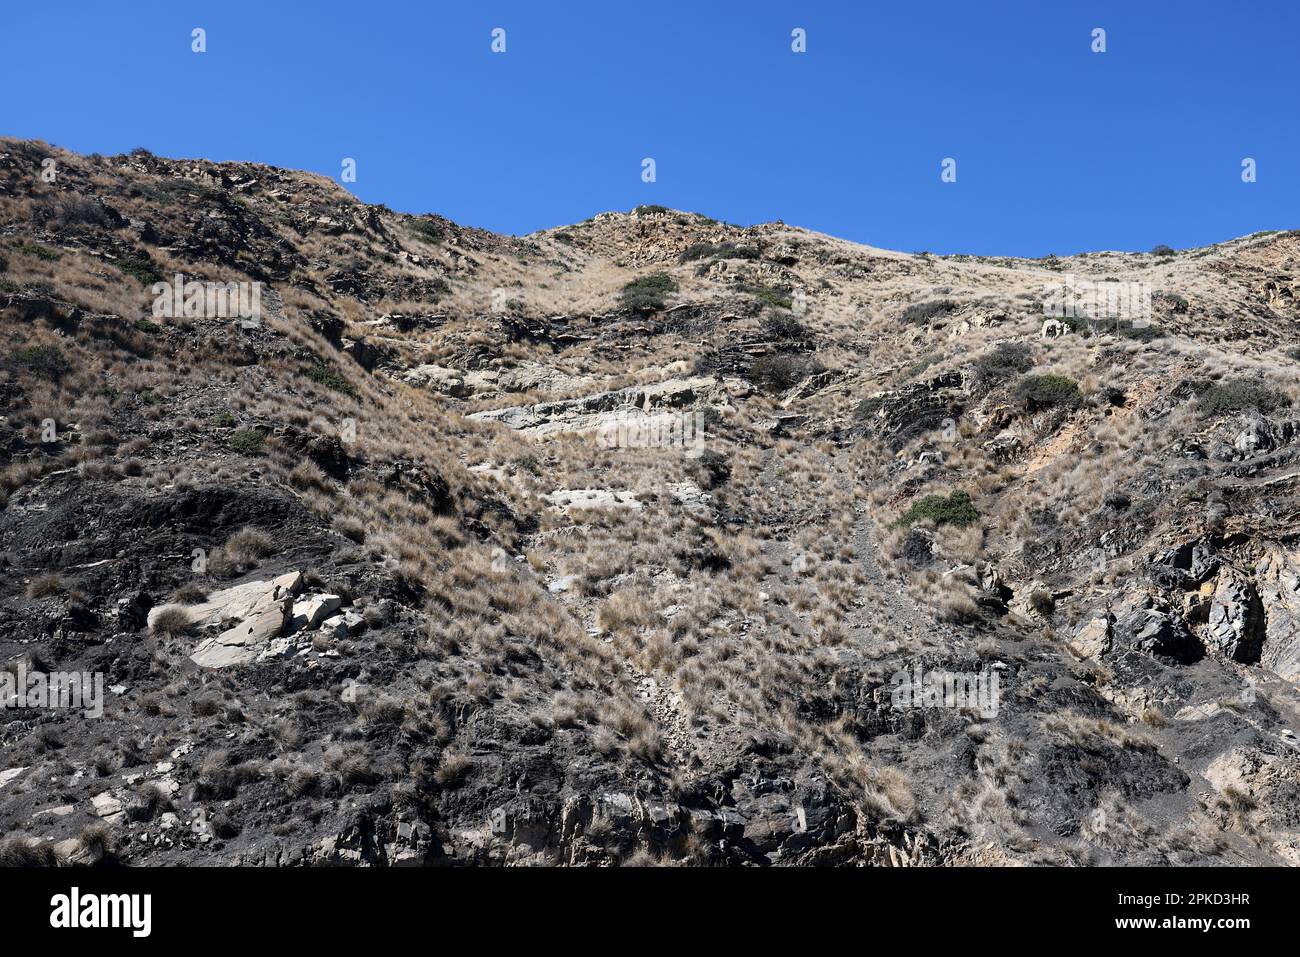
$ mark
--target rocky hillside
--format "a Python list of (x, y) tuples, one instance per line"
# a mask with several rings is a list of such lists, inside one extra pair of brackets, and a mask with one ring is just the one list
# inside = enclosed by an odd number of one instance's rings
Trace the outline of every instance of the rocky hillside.
[[(40, 706), (0, 708), (0, 862), (170, 864), (1300, 864), (1300, 539), (1300, 233), (1257, 234), (1203, 249), (1024, 260), (886, 252), (775, 223), (744, 228), (654, 206), (515, 238), (362, 204), (328, 179), (251, 164), (74, 155), (42, 144), (0, 139), (0, 658), (12, 676), (102, 675), (102, 714)], [(1053, 310), (1054, 296), (1092, 282), (1146, 290), (1139, 318)], [(966, 676), (979, 693), (899, 694), (936, 676)]]

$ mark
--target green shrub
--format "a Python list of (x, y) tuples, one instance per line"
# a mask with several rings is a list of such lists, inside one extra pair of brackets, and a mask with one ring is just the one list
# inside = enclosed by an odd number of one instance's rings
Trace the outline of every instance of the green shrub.
[(327, 364), (318, 362), (306, 371), (306, 376), (313, 381), (339, 392), (355, 398), (357, 394), (355, 388), (336, 370)]
[(664, 273), (655, 273), (627, 282), (620, 293), (620, 304), (627, 309), (640, 312), (656, 311), (664, 308), (666, 295), (677, 291), (678, 285), (672, 277)]
[(1171, 247), (1165, 244), (1161, 244), (1156, 246), (1151, 250), (1151, 254), (1160, 257), (1167, 257), (1175, 255), (1175, 250)]
[(686, 262), (704, 259), (738, 259), (755, 260), (760, 258), (759, 250), (753, 247), (741, 246), (730, 241), (715, 245), (708, 243), (696, 243), (687, 247), (680, 256), (681, 262)]
[(428, 219), (417, 219), (407, 223), (408, 232), (422, 240), (431, 244), (437, 244), (445, 238), (445, 229), (435, 221)]
[(1211, 385), (1199, 394), (1199, 413), (1201, 417), (1253, 410), (1268, 413), (1290, 405), (1291, 401), (1286, 395), (1261, 383), (1245, 379), (1234, 379)]
[(927, 495), (913, 502), (909, 509), (895, 522), (895, 526), (909, 527), (916, 522), (924, 520), (931, 520), (937, 525), (952, 525), (963, 528), (979, 520), (979, 514), (967, 493), (963, 491), (953, 491), (947, 497), (937, 494)]
[(58, 347), (54, 345), (40, 345), (20, 348), (11, 352), (6, 363), (7, 367), (16, 372), (24, 372), (38, 378), (57, 383), (71, 370), (71, 365)]
[(784, 312), (770, 312), (764, 316), (761, 325), (763, 334), (769, 339), (780, 340), (805, 341), (810, 337), (809, 331), (794, 315)]
[(257, 429), (246, 428), (236, 430), (227, 438), (227, 445), (231, 451), (248, 456), (254, 456), (262, 454), (265, 437), (263, 433)]
[(792, 299), (780, 290), (770, 287), (745, 287), (745, 291), (749, 292), (754, 295), (762, 302), (775, 308), (790, 310), (793, 304)]
[(655, 204), (639, 205), (633, 209), (633, 213), (639, 217), (655, 214), (665, 214), (671, 211), (666, 206)]
[(949, 314), (958, 308), (956, 303), (947, 299), (939, 299), (910, 305), (905, 308), (900, 318), (904, 323), (915, 324), (922, 324)]
[(31, 257), (39, 259), (43, 261), (55, 261), (61, 258), (61, 253), (57, 251), (33, 242), (28, 241), (22, 243), (17, 247), (17, 251)]
[(1082, 394), (1076, 382), (1069, 377), (1053, 374), (1044, 375), (1027, 375), (1018, 381), (1014, 390), (1014, 397), (1029, 411), (1058, 407), (1065, 408), (1077, 408), (1082, 402)]
[(986, 390), (1012, 378), (1017, 375), (1028, 372), (1034, 365), (1031, 349), (1026, 343), (1000, 343), (994, 350), (982, 356), (973, 363), (973, 388)]
[(787, 391), (811, 375), (824, 371), (824, 367), (814, 358), (801, 354), (787, 352), (764, 356), (755, 361), (749, 371), (748, 378), (757, 387), (770, 394), (777, 394)]
[(136, 320), (132, 326), (138, 331), (149, 334), (156, 334), (162, 331), (162, 326), (150, 320), (141, 318)]
[(120, 271), (135, 278), (145, 286), (149, 286), (159, 281), (163, 278), (154, 265), (147, 257), (129, 257), (118, 260), (115, 264)]

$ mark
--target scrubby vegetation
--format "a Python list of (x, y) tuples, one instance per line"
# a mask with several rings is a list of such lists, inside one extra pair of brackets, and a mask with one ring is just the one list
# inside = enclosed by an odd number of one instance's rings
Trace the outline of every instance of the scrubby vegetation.
[(980, 516), (968, 493), (956, 489), (946, 496), (938, 494), (928, 495), (916, 500), (896, 522), (898, 526), (910, 528), (915, 523), (925, 521), (931, 522), (936, 525), (952, 525), (958, 527), (965, 527), (978, 521)]
[(1291, 405), (1290, 397), (1259, 381), (1244, 379), (1231, 379), (1207, 386), (1198, 394), (1198, 408), (1201, 416), (1206, 417), (1246, 411), (1271, 412)]
[(990, 352), (978, 358), (973, 364), (973, 388), (980, 390), (987, 390), (1033, 368), (1034, 362), (1031, 348), (1025, 343), (1000, 343)]
[(951, 313), (957, 309), (957, 304), (950, 299), (937, 299), (908, 305), (902, 312), (901, 321), (908, 324), (926, 324), (937, 318), (941, 318)]
[(620, 296), (620, 304), (623, 308), (639, 312), (657, 311), (665, 308), (667, 295), (676, 292), (678, 288), (677, 282), (669, 275), (661, 272), (651, 274), (628, 282), (623, 286)]
[(1041, 375), (1027, 375), (1018, 380), (1013, 389), (1013, 396), (1028, 412), (1054, 408), (1076, 409), (1082, 403), (1083, 397), (1078, 385), (1072, 378), (1058, 374), (1045, 374)]

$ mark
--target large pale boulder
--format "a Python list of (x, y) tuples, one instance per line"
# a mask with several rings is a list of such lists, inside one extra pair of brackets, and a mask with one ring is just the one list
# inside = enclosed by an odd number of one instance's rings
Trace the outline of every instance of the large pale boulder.
[(1283, 678), (1292, 681), (1300, 681), (1300, 555), (1275, 546), (1266, 551), (1256, 568), (1256, 582), (1265, 617), (1263, 645), (1259, 663)]
[(289, 626), (291, 631), (316, 628), (342, 606), (341, 596), (330, 594), (321, 594), (306, 596), (294, 603)]
[(256, 660), (267, 643), (279, 636), (284, 629), (293, 598), (302, 589), (302, 574), (294, 570), (274, 579), (249, 582), (215, 593), (199, 606), (163, 606), (184, 608), (198, 628), (223, 628), (218, 635), (201, 640), (190, 657), (200, 667), (217, 668), (247, 664)]
[(1098, 617), (1085, 622), (1068, 642), (1069, 648), (1081, 659), (1098, 658), (1110, 650), (1112, 639), (1110, 618)]
[(269, 580), (257, 580), (244, 583), (212, 593), (203, 603), (192, 605), (166, 604), (155, 607), (148, 613), (148, 624), (151, 628), (158, 616), (168, 609), (179, 609), (186, 612), (195, 628), (202, 629), (211, 626), (218, 626), (231, 619), (244, 619), (250, 617), (266, 605), (284, 597), (296, 595), (302, 590), (302, 576), (299, 571), (293, 571)]

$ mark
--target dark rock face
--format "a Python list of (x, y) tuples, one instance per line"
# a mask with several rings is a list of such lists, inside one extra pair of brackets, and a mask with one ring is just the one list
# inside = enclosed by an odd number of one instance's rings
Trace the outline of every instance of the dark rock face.
[(1243, 663), (1254, 663), (1259, 661), (1264, 638), (1264, 612), (1262, 603), (1252, 582), (1230, 571), (1221, 576), (1209, 609), (1208, 619), (1202, 633), (1206, 644), (1232, 660)]
[(903, 389), (867, 399), (859, 410), (859, 414), (866, 428), (883, 437), (895, 451), (917, 436), (940, 429), (948, 419), (954, 421), (963, 411), (959, 391), (962, 379), (960, 373), (952, 373)]
[(1192, 588), (1208, 580), (1217, 570), (1219, 561), (1212, 544), (1206, 541), (1195, 541), (1182, 544), (1157, 556), (1151, 565), (1151, 578), (1158, 586), (1164, 588)]
[(1181, 620), (1161, 611), (1152, 609), (1134, 611), (1115, 626), (1118, 644), (1182, 663), (1191, 663), (1203, 656), (1203, 649)]

